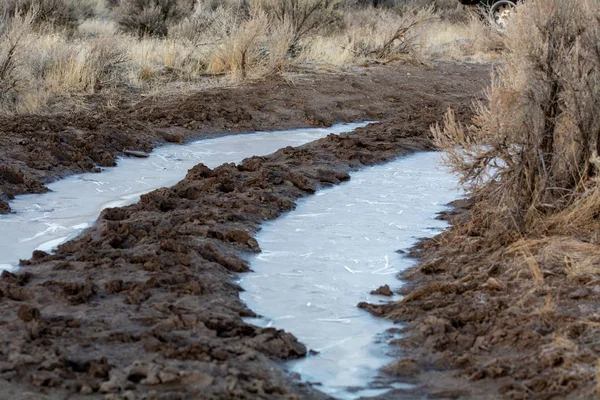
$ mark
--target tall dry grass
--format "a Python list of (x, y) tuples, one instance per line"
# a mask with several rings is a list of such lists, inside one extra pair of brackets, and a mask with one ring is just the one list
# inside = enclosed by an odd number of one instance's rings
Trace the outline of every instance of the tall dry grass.
[(22, 77), (20, 73), (20, 60), (19, 53), (25, 44), (27, 34), (30, 30), (33, 23), (33, 19), (30, 13), (24, 16), (17, 16), (13, 18), (0, 21), (0, 111), (8, 106), (5, 106), (16, 103), (19, 90), (22, 86)]
[[(449, 9), (442, 0), (419, 0), (382, 2), (374, 9), (371, 2), (326, 0), (120, 0), (11, 0), (2, 4), (7, 10), (0, 19), (0, 62), (3, 67), (0, 76), (0, 113), (28, 113), (42, 109), (57, 97), (75, 99), (90, 93), (114, 91), (128, 86), (147, 91), (182, 90), (193, 86), (236, 83), (248, 79), (259, 79), (286, 71), (323, 66), (338, 69), (399, 59), (458, 58), (473, 51), (461, 46), (454, 48), (443, 44), (460, 42), (464, 36), (472, 34), (467, 21), (451, 22), (444, 10), (457, 10), (455, 2)], [(431, 34), (443, 26), (447, 33), (435, 37)], [(431, 50), (442, 46), (453, 50), (438, 52)], [(67, 16), (66, 23), (58, 24), (60, 14)], [(78, 3), (82, 9), (73, 8)]]
[(51, 29), (71, 33), (76, 29), (81, 21), (92, 16), (97, 5), (93, 0), (3, 0), (0, 4), (0, 17), (6, 19), (10, 19), (15, 16), (29, 15), (30, 23), (34, 29), (41, 30), (46, 30)]
[(474, 124), (466, 127), (460, 125), (450, 110), (443, 126), (433, 130), (439, 146), (448, 151), (448, 163), (461, 177), (461, 181), (478, 201), (471, 228), (490, 239), (512, 241), (533, 232), (545, 234), (552, 228), (560, 232), (574, 220), (592, 221), (598, 219), (598, 183), (600, 167), (599, 148), (600, 121), (597, 117), (600, 110), (600, 5), (595, 0), (531, 0), (521, 5), (505, 34), (501, 68), (496, 71), (488, 95), (489, 103), (477, 103)]
[(302, 43), (303, 50), (298, 59), (304, 63), (319, 64), (328, 64), (342, 67), (369, 64), (375, 62), (385, 62), (398, 59), (421, 59), (425, 58), (426, 41), (429, 33), (440, 21), (439, 16), (434, 12), (432, 7), (422, 8), (407, 7), (400, 12), (396, 10), (366, 8), (343, 14), (342, 23), (345, 29), (326, 36), (316, 37)]

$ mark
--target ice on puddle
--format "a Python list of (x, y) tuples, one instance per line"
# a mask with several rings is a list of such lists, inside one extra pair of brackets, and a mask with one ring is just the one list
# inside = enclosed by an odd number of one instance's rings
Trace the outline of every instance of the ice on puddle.
[[(253, 273), (243, 275), (240, 284), (246, 290), (240, 295), (251, 309), (268, 319), (272, 326), (292, 333), (309, 348), (317, 350), (319, 354), (285, 364), (289, 369), (300, 374), (305, 381), (321, 383), (319, 389), (339, 399), (350, 399), (383, 393), (391, 388), (370, 387), (369, 382), (374, 379), (379, 368), (392, 361), (386, 354), (385, 346), (374, 344), (380, 334), (394, 325), (389, 321), (375, 318), (355, 306), (361, 301), (371, 301), (370, 290), (386, 284), (399, 286), (395, 276), (403, 269), (411, 265), (411, 260), (394, 252), (400, 248), (408, 248), (416, 241), (412, 236), (422, 237), (436, 234), (428, 227), (444, 228), (447, 223), (432, 219), (449, 202), (457, 198), (456, 179), (436, 166), (438, 153), (419, 153), (385, 165), (354, 172), (350, 181), (320, 192), (321, 196), (300, 200), (295, 210), (274, 221), (264, 224), (257, 238), (260, 248), (270, 256), (255, 255), (249, 258), (251, 267), (256, 273), (269, 275), (269, 279), (248, 279)], [(294, 311), (294, 319), (275, 319), (287, 310)], [(252, 294), (266, 293), (259, 297)]]
[(12, 272), (19, 268), (18, 267), (10, 264), (0, 264), (0, 271), (4, 271), (5, 270), (9, 272)]
[(40, 244), (35, 250), (46, 251), (44, 252), (49, 252), (56, 248), (59, 245), (65, 242), (68, 238), (67, 236), (59, 238)]
[(83, 224), (79, 224), (71, 226), (72, 229), (78, 230), (82, 230), (90, 226), (90, 224), (88, 223), (81, 223)]
[[(72, 238), (95, 221), (102, 209), (127, 205), (136, 202), (141, 195), (158, 188), (173, 185), (186, 176), (187, 170), (201, 162), (211, 168), (230, 162), (239, 162), (248, 157), (268, 154), (287, 146), (298, 146), (333, 133), (349, 132), (368, 123), (335, 125), (329, 128), (295, 130), (226, 136), (220, 138), (198, 141), (184, 145), (168, 145), (154, 150), (148, 158), (119, 158), (117, 168), (107, 168), (99, 175), (95, 173), (76, 175), (48, 185), (52, 192), (42, 194), (18, 196), (10, 204), (15, 213), (0, 216), (0, 265), (11, 266), (21, 259), (28, 259), (35, 249), (51, 250), (67, 238)], [(49, 228), (43, 221), (52, 221), (56, 229)]]
[(318, 318), (317, 321), (328, 322), (333, 322), (338, 323), (349, 324), (352, 322), (351, 319), (332, 319), (322, 318)]

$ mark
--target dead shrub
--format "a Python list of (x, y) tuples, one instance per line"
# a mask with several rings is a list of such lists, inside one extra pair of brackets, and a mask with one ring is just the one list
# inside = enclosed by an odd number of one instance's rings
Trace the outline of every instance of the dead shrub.
[(20, 53), (26, 45), (25, 41), (27, 35), (31, 30), (33, 19), (31, 13), (23, 16), (14, 16), (13, 18), (0, 20), (0, 112), (14, 111), (17, 105), (19, 98), (19, 90), (22, 85), (23, 78), (20, 73), (19, 69), (20, 65)]
[(187, 13), (191, 13), (193, 9), (194, 3), (189, 0), (121, 0), (119, 6), (114, 10), (113, 17), (117, 25), (121, 31), (134, 34), (140, 37), (147, 36), (167, 36), (170, 26), (181, 20)]
[(388, 32), (383, 41), (375, 48), (365, 55), (380, 59), (384, 59), (393, 57), (400, 54), (415, 54), (418, 43), (418, 28), (438, 18), (433, 11), (433, 6), (426, 8), (410, 8), (405, 10), (393, 26), (392, 30)]
[(219, 8), (223, 8), (237, 12), (244, 12), (247, 16), (250, 8), (250, 0), (196, 0), (196, 9), (200, 8), (210, 10), (215, 10)]
[(283, 64), (289, 48), (294, 39), (293, 26), (286, 21), (279, 23), (270, 20), (264, 12), (258, 11), (249, 19), (231, 31), (229, 35), (222, 41), (208, 67), (208, 71), (212, 73), (230, 72), (234, 80), (245, 80), (250, 74), (254, 78), (261, 77), (283, 68)]
[[(477, 103), (472, 126), (462, 127), (451, 112), (447, 114), (443, 128), (436, 127), (433, 132), (438, 145), (448, 153), (447, 162), (461, 177), (462, 182), (478, 202), (474, 208), (472, 225), (477, 232), (494, 240), (514, 241), (523, 235), (534, 232), (547, 233), (549, 218), (574, 207), (592, 191), (597, 191), (600, 168), (599, 149), (600, 119), (596, 118), (600, 110), (600, 7), (595, 0), (530, 0), (521, 5), (505, 34), (506, 51), (502, 55), (502, 66), (496, 70), (488, 94), (489, 104)], [(600, 203), (586, 204), (598, 211)]]
[(119, 66), (127, 60), (126, 51), (117, 44), (114, 37), (107, 36), (90, 40), (86, 45), (61, 54), (55, 54), (45, 72), (45, 85), (52, 93), (87, 92), (93, 92), (98, 91), (107, 86), (113, 85), (119, 81)]
[(401, 58), (408, 60), (421, 57), (421, 52), (428, 23), (437, 20), (436, 16), (431, 7), (424, 9), (406, 9), (404, 13), (399, 14), (392, 10), (380, 10), (372, 8), (367, 8), (344, 12), (344, 29), (340, 32), (325, 36), (318, 36), (302, 42), (302, 51), (299, 58), (305, 62), (345, 65), (368, 64), (374, 62), (388, 61)]
[(251, 6), (265, 12), (272, 19), (277, 21), (281, 24), (288, 24), (292, 27), (293, 37), (290, 46), (293, 47), (304, 37), (337, 21), (339, 17), (335, 7), (341, 0), (252, 0)]
[(198, 0), (195, 6), (194, 11), (187, 16), (177, 25), (172, 28), (169, 36), (187, 40), (194, 44), (202, 43), (206, 44), (211, 43), (217, 43), (230, 36), (232, 31), (250, 17), (249, 9), (243, 0), (234, 0), (215, 6), (211, 0)]
[(467, 7), (454, 0), (434, 0), (432, 3), (435, 12), (439, 15), (442, 20), (447, 21), (454, 24), (464, 23), (468, 23), (471, 15), (468, 11)]
[(477, 14), (464, 13), (467, 17), (466, 25), (468, 30), (468, 36), (470, 39), (465, 46), (471, 54), (480, 54), (499, 53), (505, 49), (504, 38), (497, 28), (491, 25), (486, 21), (481, 19)]
[(105, 6), (110, 10), (111, 10), (119, 6), (120, 2), (120, 0), (105, 0)]
[(86, 1), (68, 0), (3, 0), (0, 6), (0, 15), (12, 17), (16, 15), (22, 15), (29, 14), (34, 28), (39, 30), (48, 26), (73, 32), (85, 18), (90, 18), (93, 14), (93, 7), (91, 3)]

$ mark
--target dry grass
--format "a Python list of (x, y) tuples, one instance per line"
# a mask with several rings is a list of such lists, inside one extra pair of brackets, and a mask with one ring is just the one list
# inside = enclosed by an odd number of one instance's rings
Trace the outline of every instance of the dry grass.
[(467, 20), (459, 23), (453, 23), (443, 19), (436, 22), (426, 28), (424, 34), (424, 52), (428, 58), (475, 62), (479, 63), (499, 60), (501, 54), (504, 49), (503, 37), (500, 32), (471, 12), (464, 12), (469, 16)]
[(600, 110), (600, 27), (598, 3), (591, 0), (582, 1), (534, 0), (522, 5), (513, 19), (504, 39), (506, 50), (502, 55), (502, 66), (496, 74), (488, 93), (489, 104), (477, 104), (473, 126), (458, 126), (452, 112), (448, 114), (443, 128), (433, 129), (439, 146), (449, 151), (448, 162), (461, 177), (463, 182), (479, 202), (475, 209), (472, 221), (479, 233), (489, 236), (490, 240), (510, 242), (533, 233), (548, 234), (553, 225), (558, 231), (572, 220), (589, 221), (598, 205), (598, 197), (592, 192), (597, 190), (597, 149), (600, 130), (600, 121), (596, 116)]
[(374, 62), (385, 62), (397, 59), (422, 59), (423, 55), (425, 33), (439, 17), (430, 8), (410, 8), (401, 14), (393, 10), (362, 9), (345, 15), (343, 23), (346, 28), (344, 31), (327, 36), (318, 37), (303, 44), (303, 51), (298, 58), (305, 63), (330, 64), (344, 67), (368, 64)]
[(250, 3), (252, 8), (263, 12), (273, 20), (290, 27), (292, 37), (290, 45), (292, 47), (297, 45), (300, 40), (314, 32), (325, 29), (330, 25), (334, 24), (339, 17), (336, 7), (342, 0), (252, 0)]
[(22, 73), (23, 65), (23, 61), (21, 55), (23, 49), (27, 46), (28, 40), (28, 36), (33, 26), (34, 19), (31, 13), (23, 16), (17, 16), (0, 22), (0, 112), (9, 110), (14, 105), (20, 101), (19, 97), (19, 93), (26, 90), (26, 76)]
[(595, 365), (595, 381), (596, 379), (595, 394), (596, 396), (600, 396), (600, 359), (597, 359)]
[[(60, 29), (52, 23), (40, 23), (36, 14), (18, 14), (0, 22), (0, 62), (5, 62), (4, 71), (0, 77), (0, 113), (27, 113), (42, 110), (55, 96), (77, 96), (100, 92), (107, 94), (122, 87), (138, 87), (149, 92), (223, 83), (235, 83), (249, 79), (257, 79), (287, 71), (312, 69), (341, 70), (351, 67), (400, 59), (425, 61), (432, 58), (486, 60), (485, 49), (475, 51), (468, 36), (474, 34), (467, 20), (448, 16), (464, 11), (454, 3), (418, 1), (393, 7), (390, 2), (380, 9), (329, 0), (235, 0), (224, 1), (202, 0), (128, 0), (117, 7), (108, 8), (105, 0), (84, 0), (82, 10), (66, 9), (71, 16), (69, 29)], [(157, 31), (132, 23), (131, 35), (123, 32), (123, 15), (132, 14), (137, 17), (156, 17)], [(48, 4), (75, 4), (76, 0), (43, 0)], [(145, 3), (159, 4), (141, 13)], [(177, 5), (176, 9), (165, 10), (168, 4)], [(193, 12), (179, 12), (193, 7)], [(20, 4), (30, 0), (18, 0)]]
[(253, 17), (235, 28), (225, 39), (217, 49), (208, 66), (208, 73), (219, 73), (230, 72), (233, 79), (237, 81), (246, 79), (250, 76), (255, 77), (265, 76), (284, 69), (285, 61), (288, 51), (294, 40), (294, 27), (287, 21), (271, 21), (264, 12), (257, 10)]
[(521, 259), (523, 264), (528, 265), (535, 264), (536, 273), (531, 276), (539, 276), (543, 277), (543, 272), (563, 276), (578, 282), (589, 281), (600, 277), (600, 246), (567, 236), (552, 236), (541, 239), (522, 239), (507, 249), (506, 255), (524, 255)]
[(39, 31), (58, 30), (67, 33), (72, 33), (77, 27), (81, 21), (92, 16), (98, 5), (97, 0), (3, 0), (0, 4), (0, 17), (8, 18), (21, 17), (29, 14), (30, 24), (35, 29)]

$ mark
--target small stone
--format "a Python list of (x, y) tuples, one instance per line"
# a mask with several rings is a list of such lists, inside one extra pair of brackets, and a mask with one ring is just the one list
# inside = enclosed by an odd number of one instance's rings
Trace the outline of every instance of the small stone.
[(587, 289), (583, 288), (576, 290), (568, 294), (568, 297), (571, 299), (575, 299), (573, 300), (585, 298), (589, 296), (589, 292)]
[(441, 257), (432, 260), (421, 265), (419, 269), (421, 272), (427, 275), (432, 274), (437, 274), (445, 271), (443, 264), (444, 259)]
[(136, 400), (137, 397), (136, 396), (134, 392), (130, 390), (129, 390), (125, 392), (124, 392), (122, 396), (123, 400)]
[(126, 155), (139, 158), (148, 158), (149, 156), (149, 154), (145, 152), (133, 150), (128, 150), (126, 149), (122, 152)]
[(37, 260), (39, 260), (49, 256), (50, 255), (46, 252), (39, 250), (34, 250), (32, 254), (32, 259)]
[(121, 372), (115, 369), (110, 371), (110, 379), (102, 383), (99, 388), (100, 393), (116, 393), (120, 391), (123, 387), (125, 383), (125, 378)]
[(8, 203), (7, 203), (1, 199), (0, 200), (0, 214), (8, 214), (11, 210), (11, 209)]
[(411, 359), (402, 359), (383, 367), (384, 371), (394, 376), (407, 378), (416, 376), (420, 372), (420, 368), (415, 360)]
[(33, 385), (40, 387), (44, 386), (45, 387), (56, 387), (62, 383), (62, 379), (56, 374), (50, 371), (36, 371), (31, 374), (30, 378)]
[(13, 365), (26, 364), (34, 364), (39, 361), (38, 360), (32, 356), (30, 355), (19, 353), (11, 353), (8, 358), (8, 362), (13, 363)]
[(486, 376), (485, 375), (484, 371), (480, 370), (478, 370), (469, 376), (468, 380), (473, 381), (477, 381), (482, 379)]
[(490, 278), (482, 285), (482, 289), (483, 288), (496, 291), (502, 291), (506, 290), (507, 287), (505, 283), (495, 278)]
[(92, 387), (86, 384), (82, 385), (79, 391), (80, 394), (85, 395), (89, 395), (93, 393), (93, 391)]
[(41, 314), (39, 310), (36, 308), (25, 304), (20, 306), (18, 312), (18, 316), (22, 321), (27, 322), (40, 319)]
[(179, 374), (174, 371), (170, 371), (167, 369), (164, 370), (159, 372), (158, 376), (161, 382), (164, 383), (168, 383), (173, 382), (179, 379)]
[(391, 296), (393, 295), (393, 293), (388, 284), (385, 285), (381, 286), (377, 289), (370, 292), (370, 294), (374, 295)]
[(184, 142), (184, 138), (183, 135), (179, 134), (172, 133), (168, 133), (164, 135), (165, 140), (170, 143), (174, 143), (181, 144)]

